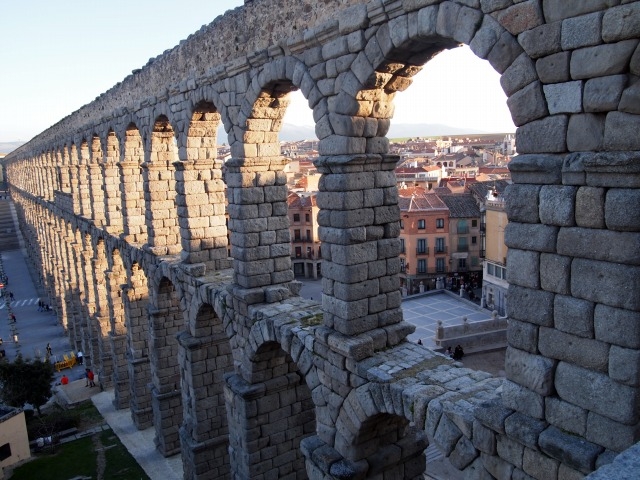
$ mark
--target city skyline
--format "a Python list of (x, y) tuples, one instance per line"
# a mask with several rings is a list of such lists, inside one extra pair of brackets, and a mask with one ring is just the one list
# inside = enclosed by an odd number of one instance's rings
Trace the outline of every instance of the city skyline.
[[(175, 45), (228, 10), (243, 5), (243, 0), (219, 0), (214, 4), (200, 0), (187, 0), (182, 4), (180, 14), (171, 16), (171, 28), (162, 27), (170, 4), (164, 0), (152, 3), (146, 0), (131, 4), (121, 0), (114, 0), (109, 9), (77, 0), (68, 0), (65, 10), (43, 0), (35, 0), (27, 5), (16, 2), (5, 7), (5, 13), (0, 20), (0, 37), (5, 48), (0, 52), (0, 60), (4, 73), (0, 78), (0, 142), (27, 141), (94, 99), (153, 58)], [(488, 62), (475, 56), (467, 46), (442, 53), (429, 62), (415, 78), (414, 83), (407, 91), (397, 93), (393, 123), (411, 124), (420, 123), (441, 124), (493, 133), (515, 131), (499, 81), (499, 75)], [(294, 91), (284, 123), (313, 126), (312, 114), (301, 94)], [(72, 12), (82, 12), (70, 23), (69, 18)]]

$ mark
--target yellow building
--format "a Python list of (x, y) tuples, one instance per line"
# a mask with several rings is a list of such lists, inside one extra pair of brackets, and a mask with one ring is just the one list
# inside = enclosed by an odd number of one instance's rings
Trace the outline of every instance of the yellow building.
[(484, 205), (484, 220), (481, 227), (484, 231), (485, 251), (485, 257), (483, 271), (483, 286), (482, 301), (484, 305), (502, 315), (506, 315), (506, 296), (509, 284), (506, 279), (507, 253), (507, 248), (504, 242), (504, 232), (508, 222), (505, 207), (505, 201), (502, 193), (495, 190), (490, 190), (486, 197)]
[(4, 468), (26, 460), (30, 458), (30, 451), (24, 412), (22, 410), (6, 406), (0, 406), (0, 479), (4, 478)]

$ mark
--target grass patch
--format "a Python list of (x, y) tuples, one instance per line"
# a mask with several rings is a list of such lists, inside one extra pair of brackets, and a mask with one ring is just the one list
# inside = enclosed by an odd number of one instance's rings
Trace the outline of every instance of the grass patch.
[(140, 466), (121, 443), (115, 434), (110, 430), (102, 432), (100, 438), (104, 449), (106, 464), (104, 474), (104, 479), (136, 480), (149, 478)]
[(33, 440), (40, 437), (46, 436), (50, 436), (58, 432), (76, 427), (80, 430), (84, 430), (97, 425), (101, 425), (104, 421), (98, 410), (95, 407), (92, 402), (88, 401), (82, 403), (71, 409), (64, 409), (56, 404), (47, 409), (41, 416), (36, 416), (26, 411), (27, 428), (29, 440)]
[(67, 480), (76, 476), (84, 476), (93, 478), (97, 478), (96, 473), (96, 456), (91, 438), (89, 437), (76, 441), (57, 446), (54, 454), (46, 453), (41, 454), (35, 459), (15, 469), (11, 478), (13, 480), (31, 480), (36, 479), (59, 480)]
[[(150, 480), (144, 471), (130, 454), (111, 429), (82, 439), (56, 446), (54, 453), (40, 453), (31, 461), (13, 470), (12, 480), (31, 480), (36, 479), (59, 480), (66, 480), (79, 476), (89, 477), (95, 479), (101, 474), (103, 479), (130, 480)], [(98, 472), (99, 468), (103, 472)]]

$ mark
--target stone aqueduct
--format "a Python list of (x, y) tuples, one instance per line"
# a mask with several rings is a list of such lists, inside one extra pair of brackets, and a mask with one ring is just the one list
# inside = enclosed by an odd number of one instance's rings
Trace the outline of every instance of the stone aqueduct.
[[(246, 0), (245, 6), (227, 13), (6, 157), (7, 172), (29, 251), (75, 347), (86, 351), (104, 386), (114, 388), (116, 407), (129, 409), (137, 428), (155, 427), (157, 448), (166, 456), (181, 452), (186, 478), (334, 479), (419, 478), (425, 467), (424, 447), (432, 440), (468, 478), (577, 479), (607, 463), (640, 439), (640, 47), (640, 2), (624, 0), (370, 0)], [(393, 170), (398, 158), (386, 153), (395, 92), (411, 89), (411, 79), (436, 53), (465, 43), (498, 71), (517, 130), (518, 157), (510, 164), (514, 183), (508, 192), (509, 316), (506, 379), (491, 379), (405, 340), (413, 327), (403, 321), (399, 285), (399, 211)], [(322, 175), (318, 197), (324, 295), (321, 304), (300, 298), (291, 268), (285, 179), (278, 135), (289, 92), (299, 88), (313, 110), (320, 151), (316, 164)], [(223, 122), (233, 157), (223, 165), (216, 157), (216, 128)], [(225, 194), (229, 219), (225, 224)]]

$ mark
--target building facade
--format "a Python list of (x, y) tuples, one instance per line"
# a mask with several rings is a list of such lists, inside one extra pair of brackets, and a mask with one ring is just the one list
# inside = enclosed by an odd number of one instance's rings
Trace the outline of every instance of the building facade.
[(321, 276), (321, 243), (318, 237), (317, 215), (319, 210), (316, 201), (316, 193), (302, 193), (290, 192), (287, 199), (290, 224), (292, 263), (294, 274), (298, 276), (317, 279)]
[(409, 191), (400, 190), (399, 206), (401, 214), (400, 227), (400, 271), (401, 285), (408, 295), (414, 294), (433, 289), (438, 285), (444, 285), (444, 280), (450, 271), (449, 236), (449, 211), (445, 203), (434, 193), (416, 193), (409, 196), (404, 196), (404, 192), (409, 193)]
[(493, 190), (488, 193), (484, 204), (483, 221), (482, 225), (485, 235), (485, 257), (483, 265), (482, 300), (482, 304), (488, 308), (497, 311), (499, 315), (506, 315), (508, 289), (509, 285), (507, 279), (507, 267), (508, 249), (504, 241), (505, 232), (508, 222), (503, 193)]

